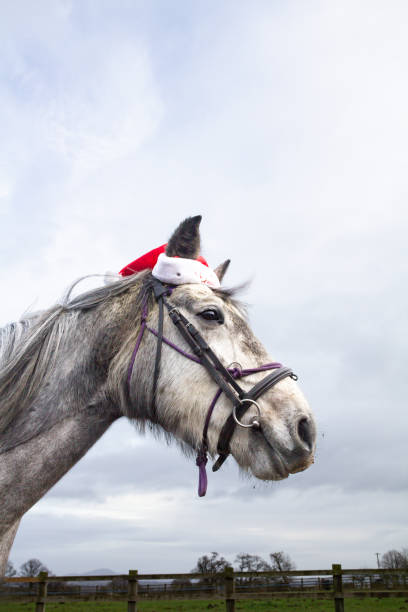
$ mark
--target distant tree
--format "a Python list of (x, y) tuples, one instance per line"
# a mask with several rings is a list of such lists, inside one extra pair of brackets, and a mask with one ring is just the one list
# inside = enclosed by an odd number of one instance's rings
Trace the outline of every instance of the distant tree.
[(282, 575), (282, 581), (287, 584), (289, 583), (289, 577), (284, 573), (295, 569), (296, 567), (294, 563), (290, 558), (290, 556), (282, 551), (278, 552), (270, 553), (271, 563), (271, 569), (275, 571), (279, 571)]
[(270, 553), (271, 563), (271, 569), (277, 571), (281, 572), (294, 570), (296, 567), (294, 563), (290, 558), (290, 556), (282, 551), (278, 552)]
[[(20, 566), (20, 575), (26, 577), (34, 577), (38, 576), (40, 572), (48, 572), (49, 575), (53, 575), (44, 564), (38, 559), (32, 558), (34, 559), (30, 559)], [(34, 589), (33, 583), (30, 583), (25, 586), (31, 593)]]
[(264, 559), (257, 555), (253, 555), (246, 553), (239, 553), (235, 559), (235, 563), (239, 571), (266, 571), (272, 568), (270, 566)]
[[(271, 569), (271, 566), (263, 559), (257, 555), (253, 555), (246, 553), (239, 553), (235, 559), (235, 564), (238, 571), (258, 572), (263, 571), (267, 571)], [(243, 578), (239, 578), (238, 583), (253, 584), (259, 582), (265, 582), (265, 578), (255, 577), (247, 577)]]
[(380, 564), (382, 568), (387, 569), (408, 569), (408, 549), (405, 548), (400, 551), (393, 549), (388, 551), (382, 555)]
[(17, 573), (12, 562), (8, 560), (5, 573), (6, 578), (7, 577), (14, 577), (16, 574)]
[(225, 558), (221, 556), (218, 552), (211, 552), (210, 555), (212, 556), (204, 555), (198, 559), (197, 564), (191, 571), (193, 573), (218, 573), (224, 571), (224, 569), (230, 565)]
[(40, 572), (48, 572), (49, 575), (53, 575), (52, 574), (49, 569), (38, 559), (33, 558), (27, 561), (20, 566), (20, 575), (27, 577), (34, 577), (38, 576)]
[[(198, 560), (196, 565), (191, 571), (192, 573), (211, 574), (215, 575), (225, 570), (225, 568), (230, 566), (227, 560), (223, 557), (217, 552), (211, 552), (210, 556), (206, 555), (201, 556)], [(199, 582), (206, 583), (212, 583), (213, 579), (204, 578)]]

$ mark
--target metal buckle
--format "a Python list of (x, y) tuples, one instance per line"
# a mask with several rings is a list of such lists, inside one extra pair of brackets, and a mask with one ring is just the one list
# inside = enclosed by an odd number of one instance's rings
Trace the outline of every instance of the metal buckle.
[[(254, 420), (249, 424), (245, 424), (240, 422), (237, 417), (236, 414), (236, 407), (234, 404), (232, 414), (235, 422), (240, 426), (245, 428), (260, 427), (260, 425), (259, 421), (254, 418)], [(244, 404), (246, 402), (250, 403), (256, 406), (256, 408), (258, 412), (258, 416), (260, 419), (261, 415), (261, 411), (259, 405), (255, 400), (249, 398), (245, 398), (240, 401), (240, 405)]]
[(226, 369), (229, 370), (231, 370), (230, 369), (239, 371), (241, 373), (243, 369), (240, 363), (236, 361), (233, 361), (228, 365)]
[(232, 369), (235, 365), (238, 370), (242, 371), (243, 368), (242, 367), (240, 363), (236, 361), (232, 361), (228, 366), (227, 369), (231, 368)]

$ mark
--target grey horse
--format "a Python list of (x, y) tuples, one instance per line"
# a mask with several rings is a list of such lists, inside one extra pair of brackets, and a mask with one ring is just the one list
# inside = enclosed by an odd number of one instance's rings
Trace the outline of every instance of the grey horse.
[[(152, 379), (158, 340), (152, 332), (144, 335), (129, 377), (129, 365), (139, 333), (142, 307), (147, 307), (147, 323), (152, 330), (158, 328), (158, 305), (148, 292), (152, 279), (151, 271), (145, 270), (73, 298), (70, 291), (61, 304), (0, 329), (0, 576), (4, 573), (9, 552), (21, 518), (88, 450), (115, 420), (124, 416), (134, 421), (141, 431), (147, 426), (164, 431), (184, 448), (196, 452), (200, 446), (209, 403), (217, 391), (217, 384), (200, 364), (163, 343), (159, 376), (155, 393), (155, 414), (151, 412)], [(295, 381), (288, 376), (259, 398), (259, 428), (236, 427), (230, 442), (230, 452), (241, 468), (259, 479), (278, 480), (305, 469), (313, 462), (316, 435), (314, 421), (307, 402)], [(177, 285), (171, 292), (171, 304), (190, 320), (225, 366), (236, 362), (243, 368), (254, 369), (271, 360), (266, 350), (251, 331), (243, 308), (230, 291), (197, 283)], [(167, 249), (170, 256), (197, 259), (200, 248), (199, 224), (202, 217), (190, 217), (181, 223), (170, 238)], [(222, 392), (207, 427), (208, 453), (215, 457), (219, 434), (232, 409), (230, 399)], [(188, 351), (189, 347), (169, 318), (164, 317), (163, 332), (168, 341)], [(265, 375), (255, 372), (241, 381), (245, 389), (253, 386)], [(221, 281), (227, 267), (227, 262), (214, 270)]]

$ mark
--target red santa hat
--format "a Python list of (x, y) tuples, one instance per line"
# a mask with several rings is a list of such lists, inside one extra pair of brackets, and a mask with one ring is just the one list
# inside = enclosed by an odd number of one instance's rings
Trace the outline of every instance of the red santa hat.
[(220, 283), (218, 278), (214, 271), (209, 267), (207, 262), (201, 255), (196, 259), (189, 259), (178, 257), (170, 257), (165, 254), (167, 243), (154, 249), (143, 255), (126, 266), (118, 273), (123, 276), (128, 276), (142, 271), (148, 269), (152, 270), (152, 275), (163, 282), (175, 285), (193, 283), (200, 283), (205, 284), (213, 288), (219, 287)]

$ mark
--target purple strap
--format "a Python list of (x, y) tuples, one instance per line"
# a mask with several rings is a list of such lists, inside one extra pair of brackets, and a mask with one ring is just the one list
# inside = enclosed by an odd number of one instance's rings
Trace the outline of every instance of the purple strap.
[(206, 452), (199, 451), (196, 460), (196, 465), (198, 466), (199, 470), (198, 494), (200, 497), (205, 496), (207, 490), (208, 478), (207, 480), (206, 465), (208, 460)]
[[(197, 357), (186, 352), (182, 349), (163, 336), (162, 338), (163, 342), (181, 354), (185, 357), (197, 363), (201, 364), (201, 360)], [(152, 333), (157, 337), (158, 335), (157, 331), (153, 329), (148, 326), (146, 326), (148, 330)]]
[(216, 403), (222, 392), (221, 388), (217, 390), (217, 391), (212, 401), (206, 416), (203, 432), (202, 442), (197, 455), (196, 464), (199, 468), (199, 475), (198, 494), (200, 497), (205, 496), (207, 489), (207, 476), (206, 471), (208, 444), (207, 434), (211, 416)]

